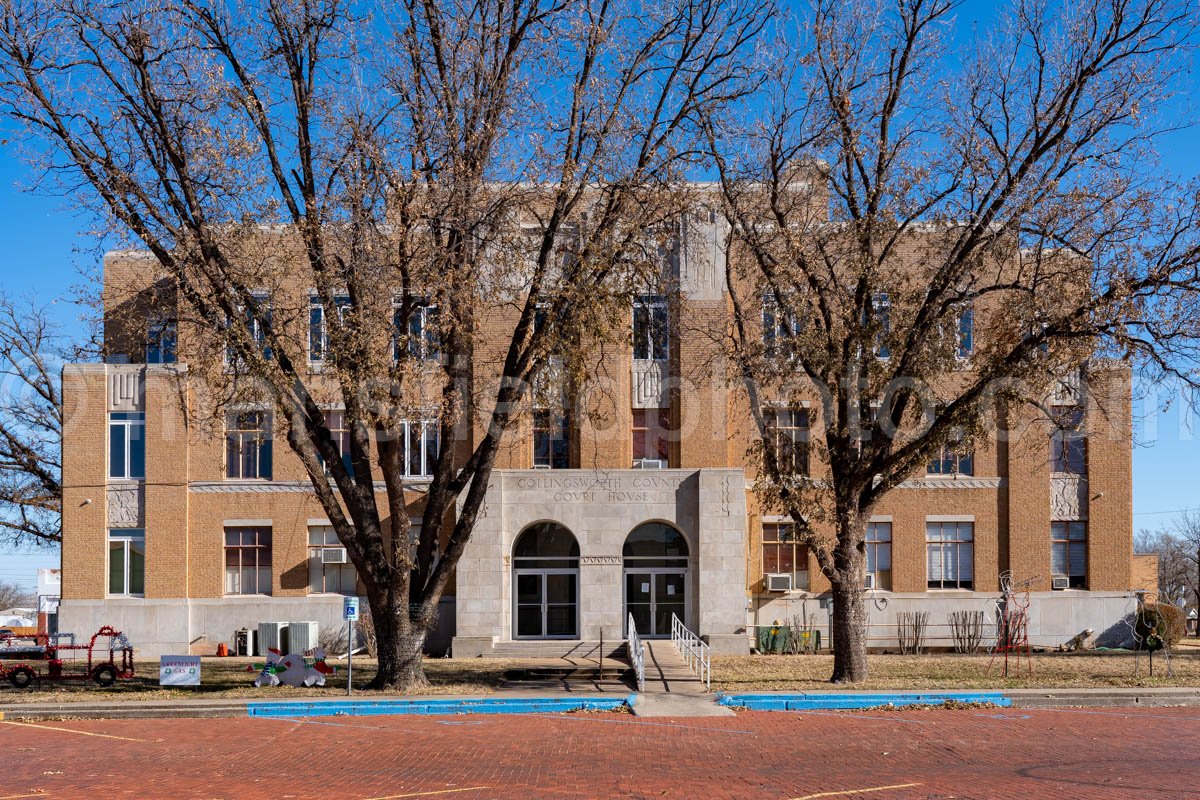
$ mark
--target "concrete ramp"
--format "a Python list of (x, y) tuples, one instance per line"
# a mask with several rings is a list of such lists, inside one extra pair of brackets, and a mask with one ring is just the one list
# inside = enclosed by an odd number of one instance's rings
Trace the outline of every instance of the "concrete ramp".
[(718, 705), (716, 696), (708, 692), (705, 686), (679, 655), (669, 640), (644, 641), (645, 651), (645, 691), (635, 696), (631, 705), (634, 715), (642, 717), (675, 717), (734, 716), (733, 712), (728, 708)]

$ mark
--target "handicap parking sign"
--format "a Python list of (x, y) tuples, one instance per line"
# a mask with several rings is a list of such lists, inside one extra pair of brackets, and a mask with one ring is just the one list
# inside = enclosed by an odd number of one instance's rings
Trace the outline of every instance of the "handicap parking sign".
[(359, 599), (356, 597), (349, 597), (344, 597), (343, 612), (343, 618), (347, 621), (355, 621), (359, 619)]

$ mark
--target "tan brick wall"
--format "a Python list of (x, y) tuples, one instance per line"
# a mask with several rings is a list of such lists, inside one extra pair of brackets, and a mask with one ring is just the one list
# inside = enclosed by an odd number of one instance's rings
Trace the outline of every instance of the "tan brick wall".
[[(223, 528), (228, 519), (270, 519), (273, 531), (272, 593), (283, 597), (307, 592), (307, 520), (326, 518), (319, 503), (305, 492), (188, 492), (187, 482), (226, 482), (222, 421), (206, 420), (199, 375), (181, 381), (162, 370), (150, 372), (146, 382), (147, 453), (146, 506), (148, 597), (218, 597), (224, 589)], [(893, 591), (920, 592), (927, 586), (925, 527), (929, 515), (967, 515), (975, 521), (975, 588), (996, 591), (1000, 572), (1010, 568), (1017, 580), (1037, 577), (1049, 589), (1050, 519), (1049, 429), (1031, 409), (1011, 409), (1001, 421), (1012, 435), (976, 445), (975, 476), (1006, 479), (1005, 488), (897, 488), (873, 512), (893, 518)], [(687, 468), (741, 466), (753, 480), (754, 466), (746, 453), (758, 437), (742, 391), (722, 360), (716, 338), (729, 318), (728, 302), (681, 300), (677, 304), (671, 362), (671, 410), (676, 430), (672, 465)], [(106, 387), (102, 369), (64, 369), (64, 411), (68, 422), (64, 437), (64, 598), (93, 598), (105, 596), (105, 541)], [(1089, 408), (1089, 588), (1126, 589), (1143, 579), (1132, 571), (1130, 377), (1127, 367), (1100, 370)], [(583, 469), (628, 469), (631, 465), (631, 350), (621, 333), (591, 350), (584, 383), (574, 389), (572, 460)], [(116, 310), (109, 333), (116, 344), (140, 337), (134, 288), (149, 286), (146, 260), (122, 257), (107, 260), (106, 298)], [(477, 395), (487, 397), (497, 375), (516, 310), (506, 309), (483, 320), (473, 363)], [(749, 491), (746, 591), (762, 591), (762, 517), (769, 514)], [(497, 468), (528, 468), (532, 462), (529, 417), (526, 408), (497, 459)], [(296, 338), (307, 341), (299, 311), (306, 307), (309, 280), (292, 275), (279, 282), (288, 295), (277, 307), (291, 307)], [(275, 439), (273, 475), (275, 482), (308, 480), (283, 438)], [(478, 408), (470, 425), (475, 439), (483, 434), (490, 408)], [(813, 592), (829, 588), (812, 558), (808, 568)], [(817, 396), (796, 395), (813, 403), (813, 437), (822, 436)], [(810, 470), (815, 478), (827, 477), (826, 467), (813, 457)], [(181, 324), (180, 351), (189, 352), (188, 327)], [(421, 497), (410, 497), (413, 516), (419, 512)], [(460, 443), (460, 459), (465, 458), (471, 442)]]

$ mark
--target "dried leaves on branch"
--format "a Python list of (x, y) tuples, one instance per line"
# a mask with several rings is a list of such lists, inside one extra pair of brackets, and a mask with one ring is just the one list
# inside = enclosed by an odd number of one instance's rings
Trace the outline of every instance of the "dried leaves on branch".
[[(834, 680), (865, 679), (864, 536), (870, 514), (889, 491), (934, 461), (953, 461), (1024, 423), (1022, 404), (1043, 400), (1056, 380), (1080, 371), (1097, 378), (1096, 403), (1124, 367), (1108, 359), (1130, 359), (1136, 367), (1197, 383), (1200, 231), (1195, 190), (1157, 177), (1151, 144), (1167, 122), (1159, 114), (1186, 62), (1196, 21), (1193, 4), (1146, 0), (1099, 0), (1054, 5), (1020, 0), (997, 9), (984, 34), (970, 37), (949, 0), (914, 0), (893, 4), (818, 0), (798, 21), (805, 35), (775, 48), (764, 97), (748, 124), (735, 115), (714, 118), (708, 127), (731, 231), (730, 285), (737, 319), (729, 346), (763, 437), (760, 488), (766, 504), (790, 515), (834, 587)], [(811, 477), (773, 433), (777, 403), (808, 399), (813, 451), (826, 471)], [(1088, 420), (1093, 437), (1104, 429), (1099, 420)]]
[[(357, 4), (334, 1), (224, 4), (7, 0), (0, 29), (0, 98), (46, 169), (136, 248), (150, 252), (154, 282), (127, 288), (131, 325), (149, 294), (176, 306), (180, 359), (205, 386), (214, 420), (230, 401), (266, 403), (354, 564), (371, 606), (380, 660), (376, 685), (401, 687), (421, 682), (420, 652), (444, 588), (476, 523), (498, 450), (541, 374), (555, 396), (570, 395), (635, 291), (659, 280), (669, 221), (685, 201), (681, 180), (702, 150), (696, 120), (745, 90), (745, 51), (770, 14), (752, 2), (667, 2), (635, 7), (587, 0)], [(414, 470), (430, 475), (426, 493), (405, 491)], [(325, 416), (328, 407), (345, 409), (336, 427)]]

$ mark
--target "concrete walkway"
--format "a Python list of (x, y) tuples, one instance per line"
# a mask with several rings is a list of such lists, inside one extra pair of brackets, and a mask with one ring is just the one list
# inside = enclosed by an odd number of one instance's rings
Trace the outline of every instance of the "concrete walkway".
[(705, 686), (679, 655), (669, 640), (645, 641), (645, 691), (637, 695), (632, 707), (633, 713), (640, 717), (679, 717), (734, 716), (731, 710), (717, 704), (715, 695), (708, 692)]

